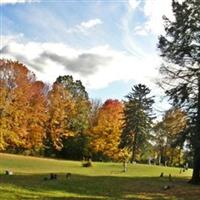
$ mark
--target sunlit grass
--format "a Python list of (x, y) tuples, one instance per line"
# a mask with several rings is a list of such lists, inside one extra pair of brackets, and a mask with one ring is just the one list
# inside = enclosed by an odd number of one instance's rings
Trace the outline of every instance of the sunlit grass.
[[(129, 164), (127, 173), (123, 173), (123, 168), (121, 163), (99, 163), (95, 162), (91, 168), (86, 168), (82, 167), (81, 162), (59, 160), (28, 157), (5, 154), (0, 154), (0, 199), (4, 200), (17, 199), (66, 199), (176, 199), (186, 199), (190, 200), (193, 199), (200, 200), (200, 187), (187, 184), (187, 180), (191, 175), (191, 170), (190, 170), (180, 174), (180, 168), (173, 168), (157, 166), (139, 165), (140, 164), (133, 165)], [(45, 182), (44, 177), (48, 177), (48, 174), (53, 172), (58, 174), (58, 180), (46, 180)], [(15, 175), (9, 176), (4, 175), (5, 170), (12, 170)], [(70, 179), (66, 179), (65, 174), (70, 172), (72, 175)], [(172, 175), (173, 180), (171, 183), (168, 179), (168, 174)], [(162, 189), (166, 185), (170, 185), (171, 189), (167, 190)], [(160, 178), (159, 176), (162, 171), (166, 177)]]

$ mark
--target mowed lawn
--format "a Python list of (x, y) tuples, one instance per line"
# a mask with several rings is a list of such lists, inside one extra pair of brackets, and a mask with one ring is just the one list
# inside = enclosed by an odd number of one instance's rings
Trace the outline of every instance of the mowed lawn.
[[(187, 183), (188, 180), (192, 172), (191, 170), (180, 174), (180, 168), (174, 168), (136, 164), (135, 165), (129, 164), (127, 173), (123, 173), (123, 168), (121, 163), (102, 163), (94, 162), (92, 167), (88, 168), (82, 167), (81, 162), (48, 159), (20, 156), (8, 154), (0, 154), (0, 199), (6, 200), (39, 199), (52, 199), (56, 200), (73, 199), (138, 199), (148, 200), (153, 199), (161, 200), (164, 199), (176, 200), (181, 199), (195, 200), (200, 200), (200, 186), (193, 186)], [(58, 180), (44, 180), (44, 178), (49, 176), (49, 173), (58, 173)], [(14, 174), (10, 176), (5, 175), (5, 170), (11, 170)], [(71, 173), (72, 175), (70, 179), (66, 179), (66, 173)], [(170, 189), (166, 190), (162, 188), (167, 185), (170, 185)], [(160, 178), (159, 176), (162, 171), (166, 177)], [(171, 173), (173, 181), (169, 181), (168, 176)]]

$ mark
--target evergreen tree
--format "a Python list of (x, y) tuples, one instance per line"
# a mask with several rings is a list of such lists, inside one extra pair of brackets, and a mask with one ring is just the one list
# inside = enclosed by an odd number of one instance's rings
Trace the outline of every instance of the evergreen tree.
[(161, 72), (164, 76), (162, 83), (166, 87), (166, 94), (170, 96), (170, 101), (171, 99), (174, 106), (179, 106), (184, 109), (187, 113), (189, 117), (189, 127), (187, 131), (192, 145), (193, 153), (194, 157), (193, 170), (193, 175), (190, 183), (200, 183), (200, 0), (186, 0), (182, 3), (178, 3), (178, 1), (172, 0), (172, 7), (174, 15), (174, 20), (172, 21), (166, 17), (164, 17), (165, 25), (165, 32), (166, 34), (159, 37), (159, 42), (158, 47), (165, 62), (161, 68)]
[(154, 102), (153, 97), (148, 97), (150, 91), (151, 90), (144, 85), (140, 84), (133, 87), (131, 92), (126, 96), (127, 100), (127, 101), (124, 102), (124, 123), (123, 130), (121, 136), (121, 140), (120, 147), (123, 148), (128, 148), (132, 153), (131, 162), (132, 162), (137, 159), (136, 158), (136, 154), (147, 141), (149, 135), (152, 122), (152, 106)]

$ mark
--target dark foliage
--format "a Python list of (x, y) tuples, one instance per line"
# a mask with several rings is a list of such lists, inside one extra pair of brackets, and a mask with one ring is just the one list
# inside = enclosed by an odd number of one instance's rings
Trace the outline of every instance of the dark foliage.
[(158, 47), (165, 62), (161, 68), (161, 72), (164, 76), (162, 83), (166, 90), (166, 94), (170, 97), (171, 103), (175, 106), (179, 106), (187, 112), (189, 121), (188, 128), (185, 135), (188, 139), (189, 137), (192, 147), (194, 160), (193, 167), (193, 176), (191, 182), (194, 183), (200, 183), (200, 0), (186, 0), (182, 3), (178, 3), (177, 1), (173, 0), (172, 3), (173, 11), (175, 18), (174, 22), (164, 16), (165, 26), (165, 30), (166, 34), (159, 37)]

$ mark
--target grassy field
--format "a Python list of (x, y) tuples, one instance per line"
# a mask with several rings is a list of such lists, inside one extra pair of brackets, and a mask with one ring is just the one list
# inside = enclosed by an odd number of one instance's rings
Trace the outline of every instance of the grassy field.
[[(176, 168), (143, 165), (137, 164), (133, 165), (129, 164), (127, 173), (122, 172), (123, 168), (121, 163), (98, 163), (94, 162), (92, 168), (86, 168), (82, 167), (81, 162), (68, 161), (28, 157), (5, 154), (0, 154), (0, 199), (5, 200), (39, 199), (50, 199), (54, 200), (75, 199), (139, 199), (148, 200), (152, 199), (163, 200), (161, 199), (180, 200), (200, 200), (200, 186), (194, 186), (187, 184), (188, 179), (191, 175), (191, 170), (180, 174), (180, 169)], [(44, 177), (48, 177), (50, 173), (58, 173), (58, 180), (44, 180)], [(11, 170), (14, 174), (10, 176), (5, 175), (5, 170)], [(70, 179), (66, 179), (65, 174), (70, 172), (72, 175)], [(170, 185), (170, 189), (166, 190), (162, 189), (166, 185)], [(165, 177), (161, 178), (159, 176), (161, 172), (164, 172)], [(169, 181), (168, 176), (171, 173), (173, 181)]]

